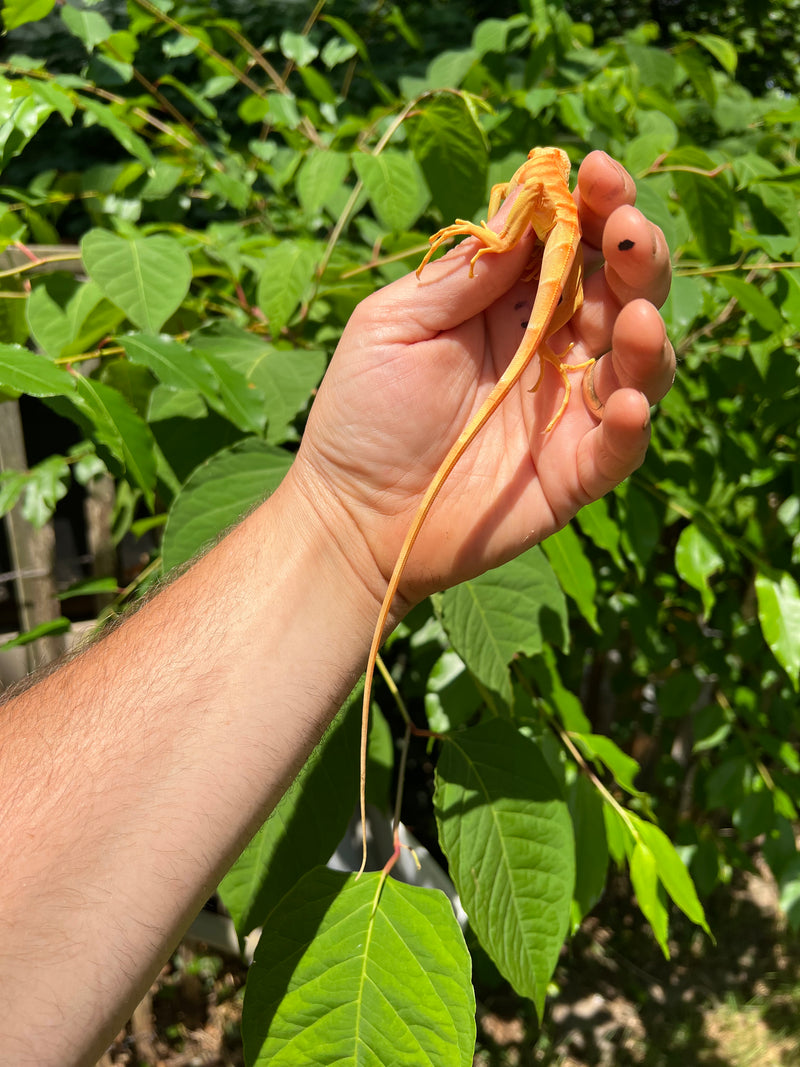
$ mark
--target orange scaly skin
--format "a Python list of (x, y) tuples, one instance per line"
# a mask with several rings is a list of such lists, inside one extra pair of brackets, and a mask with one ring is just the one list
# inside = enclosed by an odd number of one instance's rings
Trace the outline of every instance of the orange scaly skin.
[(510, 181), (492, 188), (488, 217), (492, 217), (509, 194), (517, 193), (500, 234), (490, 230), (485, 222), (478, 225), (459, 219), (430, 238), (431, 246), (417, 271), (418, 277), (435, 251), (446, 241), (458, 235), (474, 236), (484, 244), (470, 260), (470, 278), (477, 260), (488, 252), (502, 253), (516, 246), (530, 224), (543, 246), (535, 299), (523, 339), (511, 362), (451, 448), (430, 483), (414, 517), (393, 570), (379, 614), (368, 659), (363, 696), (360, 765), (360, 804), (362, 824), (363, 857), (359, 875), (365, 868), (367, 852), (365, 821), (365, 784), (369, 712), (374, 671), (386, 621), (408, 559), (429, 510), (457, 462), (520, 377), (538, 350), (541, 370), (531, 393), (541, 385), (546, 362), (554, 366), (564, 382), (565, 393), (560, 407), (546, 429), (548, 433), (562, 417), (571, 393), (568, 372), (587, 368), (594, 360), (569, 366), (545, 344), (548, 338), (569, 320), (583, 301), (579, 214), (569, 189), (570, 163), (565, 153), (557, 148), (534, 148)]

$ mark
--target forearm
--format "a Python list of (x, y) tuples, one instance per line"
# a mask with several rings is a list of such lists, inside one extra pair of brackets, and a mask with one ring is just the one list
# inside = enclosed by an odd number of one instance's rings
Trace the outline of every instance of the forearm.
[[(201, 561), (100, 642), (0, 710), (0, 778), (5, 786), (0, 825), (3, 897), (0, 913), (0, 986), (12, 1000), (0, 1026), (0, 1045), (17, 1066), (90, 1062), (122, 1022), (225, 869), (286, 788), (362, 670), (374, 607), (318, 519), (297, 493), (280, 491)], [(89, 1042), (102, 1017), (105, 1024), (98, 1045)]]

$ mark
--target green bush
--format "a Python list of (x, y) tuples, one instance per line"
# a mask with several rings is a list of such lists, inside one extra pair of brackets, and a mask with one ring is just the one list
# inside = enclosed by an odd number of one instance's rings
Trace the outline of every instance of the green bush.
[[(396, 702), (445, 738), (430, 749), (434, 789), (426, 844), (443, 849), (475, 935), (502, 974), (541, 1011), (561, 943), (600, 899), (610, 863), (628, 867), (634, 893), (665, 954), (671, 906), (705, 927), (701, 899), (760, 849), (778, 881), (790, 921), (800, 926), (800, 866), (794, 836), (800, 792), (798, 685), (800, 678), (800, 483), (797, 456), (800, 221), (797, 208), (798, 100), (775, 89), (756, 96), (737, 80), (737, 53), (720, 35), (676, 31), (669, 49), (654, 46), (658, 29), (647, 23), (594, 47), (590, 28), (539, 0), (504, 18), (486, 18), (446, 44), (453, 6), (319, 5), (304, 24), (293, 7), (220, 16), (214, 3), (130, 0), (128, 8), (9, 0), (2, 80), (0, 242), (30, 253), (26, 264), (3, 271), (0, 383), (5, 397), (35, 396), (82, 428), (85, 443), (28, 471), (0, 473), (2, 510), (23, 499), (31, 522), (44, 523), (71, 482), (108, 469), (117, 485), (115, 534), (160, 528), (163, 569), (182, 565), (277, 484), (290, 465), (308, 405), (344, 325), (359, 299), (417, 264), (430, 232), (456, 215), (480, 216), (492, 182), (508, 178), (532, 144), (560, 144), (577, 163), (592, 148), (606, 149), (636, 176), (640, 207), (665, 230), (677, 272), (664, 316), (680, 357), (679, 380), (659, 408), (648, 463), (615, 493), (582, 511), (570, 526), (506, 567), (436, 597), (413, 612), (388, 643), (389, 694), (379, 691), (371, 742), (371, 801), (387, 810), (396, 750), (385, 720), (402, 725)], [(469, 956), (451, 909), (439, 892), (328, 872), (324, 867), (354, 808), (357, 786), (357, 719), (348, 703), (303, 773), (220, 887), (241, 936), (260, 924), (265, 932), (248, 982), (243, 1029), (249, 1062), (472, 1063), (475, 1019)], [(39, 58), (52, 35), (33, 32), (44, 19), (61, 21), (76, 59)], [(485, 863), (492, 867), (494, 894), (481, 899), (471, 873)], [(81, 250), (39, 257), (28, 247), (72, 242)], [(65, 258), (80, 259), (85, 275), (58, 270)]]

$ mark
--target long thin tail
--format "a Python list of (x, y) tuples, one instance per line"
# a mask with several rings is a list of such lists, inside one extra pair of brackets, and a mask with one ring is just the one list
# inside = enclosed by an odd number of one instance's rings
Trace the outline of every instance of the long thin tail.
[(374, 632), (367, 662), (363, 693), (360, 759), (360, 811), (362, 827), (362, 860), (358, 875), (364, 871), (367, 859), (366, 814), (366, 772), (370, 703), (376, 661), (383, 639), (383, 632), (407, 562), (425, 520), (442, 487), (458, 461), (505, 396), (520, 378), (537, 349), (548, 334), (551, 320), (559, 302), (577, 250), (576, 225), (571, 221), (556, 223), (546, 240), (537, 291), (529, 320), (530, 325), (519, 349), (478, 410), (451, 448), (429, 484), (404, 540), (387, 587)]

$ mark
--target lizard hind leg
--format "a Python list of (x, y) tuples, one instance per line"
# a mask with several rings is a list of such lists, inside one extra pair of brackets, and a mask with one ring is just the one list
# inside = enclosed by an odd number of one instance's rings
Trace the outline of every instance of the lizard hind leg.
[(593, 358), (574, 364), (569, 364), (565, 362), (566, 357), (575, 345), (571, 342), (561, 353), (557, 354), (545, 343), (541, 344), (538, 351), (540, 359), (539, 373), (536, 382), (529, 392), (534, 393), (539, 389), (544, 378), (545, 368), (548, 363), (553, 366), (561, 378), (564, 385), (564, 394), (558, 409), (545, 428), (545, 433), (550, 433), (560, 421), (569, 403), (572, 388), (569, 376), (572, 372), (585, 371), (597, 361)]

